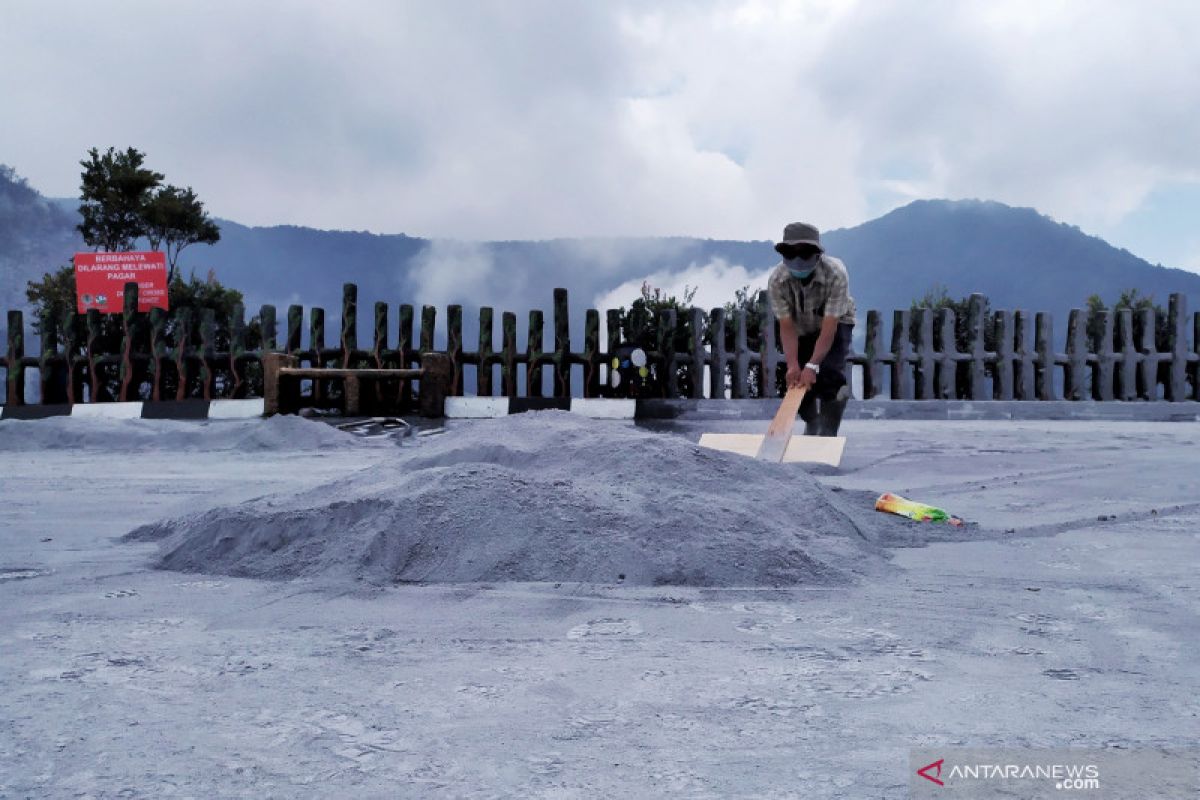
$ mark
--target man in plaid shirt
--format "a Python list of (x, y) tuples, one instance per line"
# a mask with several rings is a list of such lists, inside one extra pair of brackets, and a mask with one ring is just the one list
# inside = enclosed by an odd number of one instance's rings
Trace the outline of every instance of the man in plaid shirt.
[(783, 259), (771, 274), (768, 283), (768, 296), (774, 314), (779, 321), (780, 341), (785, 355), (788, 387), (803, 386), (808, 388), (799, 413), (806, 424), (805, 435), (836, 436), (850, 393), (845, 365), (855, 321), (855, 304), (849, 293), (848, 271), (842, 261), (825, 254), (817, 228), (805, 223), (791, 223), (785, 227), (783, 238), (775, 247)]

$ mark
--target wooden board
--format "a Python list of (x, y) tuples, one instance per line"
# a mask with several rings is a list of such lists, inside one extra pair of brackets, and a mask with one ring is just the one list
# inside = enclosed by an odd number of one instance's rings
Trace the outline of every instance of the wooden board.
[(807, 389), (794, 387), (788, 390), (757, 451), (756, 458), (781, 463), (785, 454), (796, 420), (798, 411)]
[[(820, 463), (839, 467), (844, 450), (846, 438), (839, 437), (794, 436), (788, 444), (782, 460), (785, 463)], [(698, 443), (704, 447), (741, 454), (750, 457), (756, 456), (765, 437), (757, 434), (730, 434), (704, 433)]]

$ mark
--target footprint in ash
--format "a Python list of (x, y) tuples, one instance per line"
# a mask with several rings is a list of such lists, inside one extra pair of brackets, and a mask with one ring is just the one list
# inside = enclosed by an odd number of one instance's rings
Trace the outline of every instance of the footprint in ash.
[(634, 620), (619, 618), (599, 618), (572, 627), (567, 633), (567, 638), (572, 640), (595, 639), (603, 639), (612, 640), (633, 638), (641, 634), (643, 630), (641, 624)]

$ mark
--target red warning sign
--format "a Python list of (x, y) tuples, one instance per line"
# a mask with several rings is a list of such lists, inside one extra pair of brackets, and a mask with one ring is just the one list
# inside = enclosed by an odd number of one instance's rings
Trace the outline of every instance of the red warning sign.
[(103, 313), (122, 313), (124, 284), (135, 281), (138, 285), (138, 310), (143, 312), (155, 307), (168, 309), (167, 276), (165, 253), (153, 251), (141, 252), (99, 253), (76, 253), (74, 262), (78, 312), (82, 314), (93, 307)]

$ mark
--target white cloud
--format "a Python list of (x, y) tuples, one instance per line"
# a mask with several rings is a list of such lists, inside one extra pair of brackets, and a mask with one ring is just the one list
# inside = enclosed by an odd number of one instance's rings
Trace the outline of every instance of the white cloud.
[(0, 156), (48, 194), (75, 194), (79, 160), (89, 146), (137, 146), (174, 182), (193, 185), (214, 213), (251, 224), (294, 223), (460, 239), (675, 235), (746, 239), (770, 238), (789, 219), (810, 219), (824, 229), (852, 225), (918, 196), (983, 197), (1037, 209), (1103, 234), (1167, 180), (1200, 182), (1200, 7), (1191, 2), (912, 0), (731, 0), (597, 3), (542, 0), (330, 4), (315, 2), (126, 2), (118, 5), (8, 0), (0, 32), (0, 91), (8, 124), (0, 127)]

